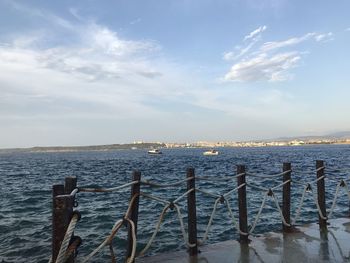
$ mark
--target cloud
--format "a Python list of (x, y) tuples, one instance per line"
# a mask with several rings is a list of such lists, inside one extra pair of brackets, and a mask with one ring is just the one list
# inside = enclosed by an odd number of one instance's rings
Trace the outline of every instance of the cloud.
[(344, 30), (346, 31), (350, 31), (350, 27), (346, 29)]
[[(65, 118), (113, 118), (120, 119), (137, 118), (141, 116), (158, 116), (161, 112), (142, 102), (145, 97), (152, 96), (156, 98), (160, 98), (173, 95), (181, 85), (175, 83), (174, 79), (180, 79), (178, 69), (161, 59), (159, 53), (161, 46), (153, 40), (142, 40), (126, 39), (110, 28), (92, 21), (87, 21), (80, 17), (78, 21), (69, 21), (50, 13), (16, 4), (15, 9), (40, 21), (44, 20), (47, 28), (43, 26), (40, 30), (18, 35), (11, 33), (11, 39), (6, 35), (6, 43), (2, 43), (0, 38), (0, 109), (0, 119), (19, 119), (23, 118), (30, 119), (42, 118), (46, 119)], [(52, 25), (60, 29), (52, 31)]]
[[(299, 51), (296, 46), (308, 40), (313, 40), (316, 42), (327, 42), (333, 40), (333, 33), (319, 33), (311, 32), (299, 37), (294, 37), (279, 41), (264, 42), (259, 47), (254, 50), (253, 48), (261, 39), (261, 34), (266, 28), (266, 26), (262, 26), (244, 37), (243, 41), (251, 39), (250, 43), (244, 47), (236, 47), (237, 51), (230, 51), (224, 53), (223, 59), (227, 61), (236, 61), (225, 75), (223, 79), (225, 81), (254, 82), (255, 81), (267, 81), (272, 82), (288, 80), (292, 78), (291, 69), (295, 68), (305, 52)], [(287, 49), (287, 51), (281, 51), (281, 49)]]
[(318, 42), (328, 42), (334, 40), (333, 35), (333, 33), (331, 32), (323, 34), (319, 34), (315, 36), (315, 40)]
[(225, 52), (223, 55), (223, 59), (227, 61), (236, 60), (240, 58), (250, 51), (257, 42), (261, 39), (261, 35), (267, 28), (267, 26), (263, 25), (265, 26), (261, 26), (250, 33), (244, 37), (243, 42), (250, 40), (250, 42), (244, 46), (243, 47), (239, 46), (236, 46), (234, 51)]
[(266, 80), (271, 81), (280, 81), (288, 79), (288, 70), (296, 66), (297, 63), (300, 59), (300, 55), (294, 51), (290, 53), (281, 53), (273, 56), (269, 56), (264, 53), (260, 55), (249, 60), (245, 60), (235, 64), (231, 67), (230, 71), (225, 75), (224, 79), (228, 81), (239, 81), (243, 82), (258, 81)]
[(249, 33), (249, 34), (244, 37), (244, 41), (249, 40), (247, 39), (251, 39), (259, 35), (267, 29), (268, 28), (264, 25), (265, 26), (261, 26), (255, 30)]
[(133, 25), (134, 25), (141, 22), (143, 20), (140, 18), (136, 18), (138, 19), (133, 20), (128, 24)]

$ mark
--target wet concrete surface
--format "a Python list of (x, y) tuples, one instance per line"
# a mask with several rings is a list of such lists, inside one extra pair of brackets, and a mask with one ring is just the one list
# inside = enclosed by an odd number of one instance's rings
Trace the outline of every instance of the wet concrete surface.
[(213, 263), (254, 262), (289, 262), (293, 263), (314, 262), (350, 262), (350, 219), (345, 218), (329, 220), (328, 231), (320, 231), (317, 223), (303, 226), (298, 226), (296, 231), (287, 234), (270, 232), (262, 235), (254, 236), (250, 236), (251, 242), (247, 245), (240, 245), (240, 243), (232, 240), (200, 247), (201, 253), (196, 257), (189, 257), (186, 251), (172, 252), (149, 257), (138, 258), (135, 263)]

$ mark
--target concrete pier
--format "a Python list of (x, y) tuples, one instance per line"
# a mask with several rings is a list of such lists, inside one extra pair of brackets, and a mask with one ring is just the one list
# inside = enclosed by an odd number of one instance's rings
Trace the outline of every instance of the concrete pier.
[(241, 245), (236, 241), (227, 241), (205, 246), (199, 248), (201, 252), (197, 257), (189, 257), (186, 251), (175, 252), (167, 253), (149, 257), (137, 258), (136, 263), (205, 263), (260, 262), (289, 262), (293, 263), (312, 262), (350, 262), (350, 218), (337, 219), (329, 220), (328, 230), (320, 232), (318, 224), (311, 224), (297, 227), (297, 231), (287, 234), (270, 232), (262, 235), (248, 237), (252, 241), (247, 245)]

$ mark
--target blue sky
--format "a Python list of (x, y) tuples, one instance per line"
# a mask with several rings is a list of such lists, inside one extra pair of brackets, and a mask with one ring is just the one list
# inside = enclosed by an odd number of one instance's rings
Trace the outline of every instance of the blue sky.
[(350, 130), (349, 114), (350, 52), (350, 1), (338, 1), (234, 0), (200, 0), (99, 1), (95, 0), (75, 1), (20, 1), (0, 0), (0, 148), (57, 145), (86, 145), (131, 142), (135, 140), (154, 141), (187, 142), (202, 140), (217, 141), (249, 140), (301, 135), (319, 135), (337, 131)]

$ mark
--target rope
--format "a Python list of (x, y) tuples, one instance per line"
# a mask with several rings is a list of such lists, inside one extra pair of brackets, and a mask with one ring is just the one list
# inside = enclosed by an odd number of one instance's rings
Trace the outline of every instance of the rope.
[(228, 210), (231, 217), (232, 222), (237, 231), (242, 235), (246, 235), (246, 236), (250, 234), (242, 231), (241, 230), (234, 216), (232, 211), (228, 200), (225, 200), (226, 205)]
[(247, 173), (241, 173), (236, 175), (230, 176), (225, 176), (215, 177), (209, 176), (211, 177), (207, 176), (196, 176), (196, 180), (211, 181), (229, 181), (237, 178), (242, 176), (246, 174)]
[(63, 263), (67, 260), (67, 256), (66, 254), (67, 250), (70, 240), (75, 228), (76, 224), (79, 219), (79, 215), (76, 213), (74, 213), (68, 226), (64, 237), (57, 257), (55, 263)]
[(332, 215), (335, 207), (336, 206), (336, 202), (338, 197), (339, 191), (340, 188), (343, 183), (343, 181), (340, 181), (337, 185), (336, 190), (332, 204), (332, 205), (328, 214), (328, 218), (331, 218)]
[(274, 190), (282, 186), (283, 186), (288, 183), (292, 182), (290, 178), (289, 180), (284, 181), (284, 182), (279, 184), (279, 185), (272, 187), (271, 190)]
[(190, 193), (196, 190), (194, 189), (196, 188), (192, 188), (186, 192), (172, 202), (175, 204)]
[(323, 166), (318, 168), (317, 167), (316, 172), (318, 172), (325, 169), (325, 166)]
[(97, 254), (104, 246), (110, 243), (111, 238), (115, 237), (114, 236), (122, 226), (124, 221), (125, 220), (121, 219), (117, 221), (113, 227), (110, 235), (94, 250), (81, 261), (81, 263), (85, 263), (91, 260), (91, 258)]
[(187, 241), (188, 240), (186, 234), (185, 228), (184, 226), (183, 219), (180, 209), (178, 205), (174, 204), (175, 207), (178, 215), (178, 217), (180, 224), (181, 231), (184, 239), (185, 244), (189, 247), (194, 247), (198, 244), (192, 244)]
[(199, 192), (200, 192), (214, 198), (220, 198), (220, 195), (214, 194), (210, 192), (203, 190), (199, 188), (196, 188), (196, 191)]
[[(154, 182), (148, 181), (150, 180), (141, 181), (141, 184), (146, 185), (153, 187), (157, 187), (164, 188), (176, 186), (180, 185), (185, 182), (189, 181), (195, 178), (196, 177), (188, 177), (188, 178), (181, 180), (178, 181), (170, 184), (161, 184)], [(197, 177), (196, 178), (197, 180)]]
[(111, 188), (79, 188), (79, 192), (111, 192), (121, 190), (130, 186), (136, 184), (140, 183), (140, 181), (134, 181), (130, 182), (120, 186)]
[(75, 196), (79, 191), (78, 187), (77, 189), (76, 187), (70, 194), (71, 196)]
[(304, 188), (300, 202), (295, 215), (294, 219), (292, 221), (292, 225), (296, 225), (295, 224), (298, 219), (300, 215), (301, 209), (304, 201), (305, 195), (308, 189), (312, 187), (308, 184), (304, 186)]
[[(125, 221), (128, 222), (131, 227), (132, 231), (132, 252), (131, 256), (127, 259), (127, 263), (131, 263), (134, 261), (136, 249), (136, 233), (135, 226), (133, 222), (133, 221), (128, 218), (130, 216), (131, 210), (132, 207), (136, 199), (140, 195), (136, 194), (132, 197), (132, 198), (130, 202), (126, 213), (123, 219), (118, 220), (113, 227), (110, 235), (106, 237), (106, 239), (94, 250), (81, 261), (81, 263), (85, 263), (91, 260), (92, 257), (98, 253), (103, 247), (107, 245), (111, 245), (112, 241), (114, 237), (122, 226)], [(114, 254), (113, 249), (110, 247), (112, 259), (113, 261)]]
[(319, 214), (320, 218), (324, 220), (327, 220), (327, 216), (324, 216), (319, 205), (317, 198), (313, 191), (311, 187), (309, 189), (311, 192), (315, 203)]
[(159, 230), (160, 226), (165, 214), (169, 208), (170, 206), (170, 204), (166, 204), (168, 205), (165, 205), (162, 211), (158, 220), (158, 222), (155, 227), (155, 230), (152, 235), (145, 247), (143, 248), (139, 254), (139, 256), (143, 256), (145, 253), (149, 248), (153, 242), (154, 239)]
[(155, 196), (154, 196), (141, 192), (140, 195), (153, 200), (166, 204), (170, 205), (172, 203), (168, 201)]
[(273, 175), (262, 175), (250, 173), (249, 172), (245, 174), (249, 175), (248, 176), (260, 178), (273, 178), (282, 176), (291, 172), (293, 170), (288, 170), (286, 171), (285, 171), (281, 173)]
[(238, 190), (244, 186), (246, 186), (246, 183), (242, 183), (244, 184), (241, 184), (237, 187), (231, 190), (222, 196), (224, 196), (224, 198), (226, 198), (233, 193), (233, 192)]
[(205, 242), (208, 236), (209, 231), (213, 221), (213, 218), (215, 214), (217, 207), (218, 204), (220, 200), (220, 198), (219, 198), (215, 201), (214, 205), (213, 210), (212, 212), (209, 220), (208, 223), (205, 233), (202, 239), (198, 243), (201, 245)]
[(272, 196), (274, 200), (278, 211), (282, 220), (283, 225), (290, 227), (292, 225), (288, 223), (287, 223), (284, 216), (279, 204), (279, 203), (274, 193), (271, 191), (272, 192)]
[(264, 196), (262, 203), (256, 216), (253, 224), (250, 230), (249, 231), (250, 234), (253, 233), (254, 230), (260, 217), (262, 211), (264, 206), (265, 206), (265, 203), (269, 192), (267, 191)]

